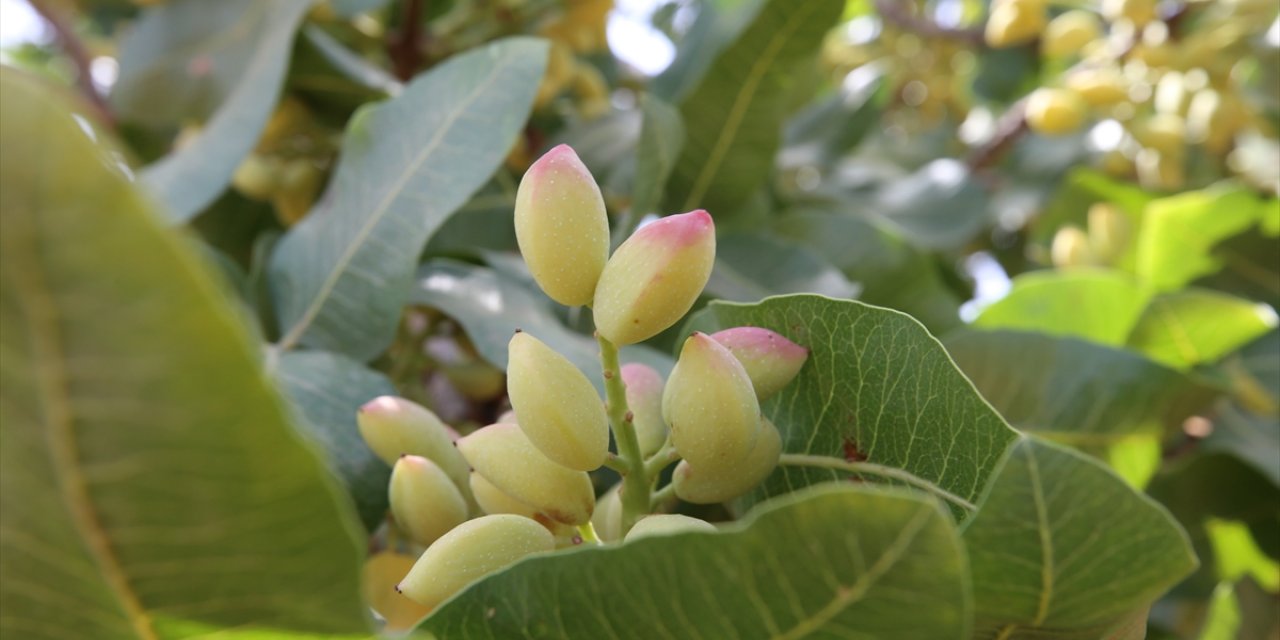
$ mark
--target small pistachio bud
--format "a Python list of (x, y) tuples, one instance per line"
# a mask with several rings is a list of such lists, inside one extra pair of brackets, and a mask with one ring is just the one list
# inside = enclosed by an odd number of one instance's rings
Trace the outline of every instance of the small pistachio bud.
[(530, 519), (510, 514), (482, 516), (459, 525), (433, 543), (422, 555), (397, 587), (398, 591), (421, 605), (433, 608), (471, 584), (489, 574), (500, 570), (531, 554), (552, 551), (555, 547), (554, 537), (546, 528)]
[(1087, 114), (1087, 104), (1074, 92), (1069, 90), (1042, 87), (1031, 93), (1026, 102), (1026, 120), (1029, 127), (1034, 131), (1043, 135), (1052, 136), (1062, 135), (1076, 131), (1082, 125)]
[(715, 464), (698, 466), (687, 460), (681, 462), (675, 469), (672, 481), (676, 495), (683, 500), (697, 504), (712, 504), (727, 501), (747, 493), (767, 478), (777, 465), (781, 452), (781, 437), (776, 427), (763, 417), (761, 434), (755, 447), (744, 461), (737, 464)]
[(657, 514), (647, 516), (639, 520), (625, 536), (624, 541), (629, 542), (646, 537), (666, 535), (693, 531), (708, 532), (715, 532), (716, 528), (712, 524), (700, 519), (678, 514)]
[(253, 200), (264, 201), (270, 200), (279, 188), (281, 182), (283, 169), (279, 160), (273, 157), (251, 154), (242, 161), (235, 171), (232, 178), (232, 186), (242, 195)]
[(458, 435), (428, 409), (406, 399), (392, 396), (381, 396), (363, 405), (357, 415), (357, 423), (363, 439), (376, 454), (390, 465), (395, 465), (401, 455), (408, 454), (426, 457), (440, 466), (465, 496), (470, 493), (466, 489), (469, 466), (453, 445)]
[(1037, 37), (1045, 26), (1046, 19), (1044, 7), (1036, 3), (1020, 2), (1014, 1), (995, 4), (985, 25), (984, 36), (987, 44), (993, 48), (1007, 48), (1029, 43)]
[(1057, 267), (1074, 267), (1092, 265), (1096, 263), (1095, 257), (1093, 256), (1088, 235), (1080, 228), (1072, 226), (1066, 226), (1059, 229), (1053, 237), (1050, 251), (1052, 263)]
[(609, 437), (608, 420), (603, 403), (589, 380), (573, 363), (527, 332), (517, 332), (509, 342), (508, 375), (508, 393), (514, 409), (520, 417), (519, 425), (529, 439), (542, 453), (555, 462), (577, 471), (589, 471), (599, 468), (608, 454)]
[(518, 515), (534, 519), (538, 514), (537, 510), (507, 494), (477, 473), (473, 472), (470, 475), (470, 487), (481, 510), (486, 514), (507, 514)]
[(680, 454), (692, 464), (718, 467), (731, 466), (745, 459), (755, 446), (760, 432), (760, 409), (750, 378), (742, 365), (729, 350), (704, 333), (696, 332), (685, 341), (678, 360), (668, 380), (663, 397), (663, 415), (671, 430), (672, 443)]
[(440, 467), (424, 457), (406, 454), (399, 459), (393, 468), (389, 485), (389, 496), (391, 511), (396, 524), (412, 539), (422, 545), (428, 545), (447, 532), (467, 519), (467, 504), (456, 486)]
[(1175, 191), (1181, 189), (1185, 183), (1185, 173), (1183, 165), (1183, 159), (1180, 155), (1164, 153), (1156, 149), (1144, 148), (1138, 154), (1136, 158), (1136, 165), (1139, 182), (1147, 189), (1156, 190)]
[(590, 303), (608, 256), (609, 232), (605, 204), (597, 183), (571, 147), (560, 144), (538, 159), (525, 174), (518, 188), (515, 207), (515, 227), (518, 245), (534, 279), (548, 296), (561, 304), (576, 306)]
[(1101, 7), (1101, 13), (1110, 22), (1115, 22), (1122, 19), (1127, 20), (1139, 26), (1145, 25), (1157, 17), (1157, 0), (1102, 0)]
[(1187, 135), (1185, 121), (1180, 115), (1166, 113), (1156, 113), (1141, 123), (1135, 132), (1135, 136), (1143, 146), (1167, 155), (1180, 155), (1184, 151)]
[(1112, 67), (1082, 69), (1068, 74), (1064, 81), (1065, 87), (1075, 93), (1090, 106), (1099, 107), (1113, 105), (1128, 99), (1128, 82), (1120, 70)]
[(598, 538), (605, 542), (613, 542), (621, 539), (621, 498), (620, 493), (621, 483), (607, 490), (598, 500), (591, 521)]
[(417, 557), (385, 550), (372, 556), (365, 561), (362, 572), (362, 588), (365, 602), (384, 619), (383, 631), (390, 633), (404, 633), (409, 631), (430, 612), (430, 608), (421, 605), (396, 592), (395, 587), (406, 575), (415, 563)]
[(1092, 205), (1088, 211), (1088, 232), (1092, 253), (1102, 261), (1110, 263), (1119, 257), (1129, 241), (1130, 227), (1128, 218), (1113, 205), (1099, 202)]
[(1085, 46), (1101, 37), (1101, 23), (1094, 13), (1084, 10), (1070, 10), (1059, 15), (1049, 22), (1042, 39), (1041, 48), (1043, 55), (1053, 58), (1059, 58), (1079, 55)]
[(696, 211), (666, 217), (643, 227), (621, 245), (607, 263), (597, 288), (593, 306), (595, 322), (600, 335), (617, 345), (631, 344), (645, 340), (670, 327), (688, 312), (701, 293), (710, 275), (715, 256), (715, 230), (711, 216), (706, 211)]
[(666, 440), (667, 434), (667, 427), (662, 415), (662, 401), (664, 381), (659, 373), (649, 366), (638, 363), (629, 363), (621, 367), (621, 376), (626, 388), (626, 399), (633, 416), (633, 423), (643, 455), (648, 456), (658, 451)]
[(763, 401), (774, 395), (794, 379), (807, 359), (809, 351), (771, 330), (755, 327), (735, 327), (715, 333), (710, 336), (728, 349), (743, 366), (752, 383), (759, 401)]
[(517, 500), (529, 505), (552, 520), (566, 524), (580, 525), (589, 521), (595, 504), (594, 490), (586, 472), (572, 470), (550, 460), (533, 445), (519, 426), (510, 424), (495, 424), (483, 428), (459, 440), (457, 445), (462, 454), (477, 472), (499, 489)]

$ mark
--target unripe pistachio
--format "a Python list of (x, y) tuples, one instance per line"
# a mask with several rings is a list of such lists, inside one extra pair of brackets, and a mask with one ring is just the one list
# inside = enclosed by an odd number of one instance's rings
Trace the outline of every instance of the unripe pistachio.
[[(467, 486), (469, 466), (453, 445), (458, 435), (428, 409), (407, 399), (393, 396), (381, 396), (363, 405), (357, 415), (357, 423), (363, 439), (376, 454), (392, 466), (404, 454), (423, 456), (435, 462), (449, 477), (460, 490)], [(464, 490), (464, 496), (470, 493)]]
[(1175, 71), (1171, 71), (1162, 75), (1157, 83), (1154, 98), (1154, 107), (1156, 112), (1165, 114), (1180, 115), (1186, 112), (1191, 99), (1182, 73)]
[(735, 327), (712, 334), (712, 338), (728, 349), (743, 366), (751, 381), (758, 400), (763, 401), (772, 396), (793, 380), (807, 360), (809, 351), (775, 332), (757, 327)]
[(294, 159), (285, 164), (281, 173), (279, 186), (271, 199), (279, 220), (286, 226), (291, 226), (301, 220), (310, 210), (316, 199), (323, 182), (324, 172), (309, 159)]
[(1125, 19), (1139, 26), (1144, 25), (1153, 20), (1157, 14), (1157, 0), (1102, 0), (1101, 7), (1101, 13), (1110, 23), (1121, 19)]
[(648, 456), (658, 451), (667, 439), (667, 427), (662, 415), (663, 378), (657, 371), (646, 365), (638, 363), (629, 363), (621, 367), (621, 376), (626, 388), (626, 397), (628, 406), (633, 416), (632, 420), (643, 455)]
[(589, 476), (585, 472), (572, 470), (550, 460), (533, 445), (519, 426), (512, 424), (495, 424), (483, 428), (459, 440), (457, 444), (459, 450), (476, 472), (502, 491), (519, 501), (529, 505), (552, 520), (567, 524), (581, 525), (589, 521), (596, 501)]
[(1101, 23), (1094, 13), (1084, 10), (1071, 10), (1059, 15), (1049, 22), (1041, 42), (1041, 50), (1044, 55), (1055, 58), (1077, 56), (1090, 43), (1098, 39), (1101, 34)]
[(717, 467), (730, 466), (744, 460), (756, 445), (760, 432), (760, 409), (751, 380), (743, 366), (728, 349), (706, 334), (696, 332), (685, 341), (679, 358), (668, 380), (663, 397), (663, 415), (671, 430), (672, 443), (680, 454), (692, 464)]
[(250, 199), (262, 201), (270, 200), (279, 188), (282, 177), (282, 168), (279, 161), (275, 158), (252, 153), (242, 161), (235, 171), (232, 178), (232, 186), (241, 194)]
[(365, 602), (384, 619), (383, 631), (390, 633), (401, 633), (409, 631), (430, 612), (430, 608), (421, 605), (407, 598), (395, 590), (395, 586), (400, 582), (415, 564), (416, 557), (389, 551), (384, 551), (369, 557), (364, 564), (362, 574), (362, 588)]
[(596, 290), (593, 307), (595, 323), (600, 334), (616, 345), (632, 344), (647, 339), (668, 328), (686, 314), (703, 290), (710, 275), (715, 257), (715, 228), (711, 217), (705, 210), (669, 216), (644, 226), (624, 242), (609, 259)]
[(399, 592), (422, 605), (433, 608), (482, 577), (502, 569), (531, 554), (552, 551), (555, 547), (554, 537), (546, 528), (530, 519), (515, 515), (501, 514), (483, 516), (464, 523), (440, 538), (425, 551), (397, 587)]
[(439, 370), (458, 392), (470, 400), (481, 403), (488, 402), (500, 396), (507, 386), (506, 378), (502, 371), (481, 360), (474, 360), (453, 364), (445, 364), (440, 366)]
[(495, 422), (495, 423), (510, 424), (518, 424), (517, 416), (513, 410), (510, 409), (500, 414)]
[(600, 467), (608, 453), (609, 438), (608, 420), (603, 403), (589, 380), (573, 363), (530, 334), (519, 330), (509, 342), (508, 375), (508, 393), (514, 409), (520, 417), (520, 427), (536, 447), (551, 460), (571, 469), (589, 471)]
[(646, 537), (666, 535), (693, 531), (706, 532), (716, 532), (716, 527), (710, 523), (700, 519), (678, 514), (653, 514), (640, 519), (625, 536), (624, 541), (629, 542)]
[(1128, 83), (1120, 70), (1113, 67), (1100, 67), (1102, 68), (1082, 69), (1068, 74), (1065, 79), (1065, 86), (1076, 94), (1089, 105), (1096, 107), (1112, 105), (1124, 101), (1128, 96)]
[(533, 507), (518, 500), (501, 490), (476, 472), (471, 472), (470, 477), (470, 487), (477, 503), (485, 514), (508, 514), (524, 516), (534, 520), (539, 512)]
[(1066, 226), (1059, 229), (1054, 235), (1051, 246), (1051, 255), (1052, 263), (1058, 267), (1075, 267), (1095, 264), (1096, 262), (1091, 249), (1088, 235), (1080, 228), (1072, 226)]
[(459, 490), (439, 466), (424, 457), (406, 454), (399, 459), (393, 468), (388, 491), (392, 516), (399, 528), (418, 544), (428, 545), (467, 519), (467, 505)]
[(1205, 145), (1211, 153), (1223, 152), (1229, 146), (1238, 126), (1236, 110), (1223, 94), (1213, 89), (1202, 89), (1193, 96), (1188, 109), (1186, 122), (1187, 138), (1189, 142)]
[(598, 500), (591, 521), (598, 538), (605, 542), (613, 542), (618, 540), (622, 537), (621, 528), (621, 518), (622, 512), (620, 491), (622, 487), (620, 483), (603, 493)]
[(1114, 206), (1106, 203), (1096, 203), (1088, 210), (1088, 235), (1093, 255), (1103, 262), (1111, 263), (1120, 256), (1129, 240), (1130, 234), (1130, 226), (1128, 218)]
[(1142, 123), (1134, 133), (1139, 142), (1144, 146), (1158, 151), (1166, 155), (1179, 155), (1185, 150), (1186, 136), (1186, 124), (1182, 117), (1174, 114), (1166, 113), (1156, 113)]
[(590, 303), (608, 256), (609, 234), (607, 215), (602, 195), (591, 173), (568, 145), (559, 145), (534, 162), (522, 179), (518, 189), (515, 206), (515, 227), (518, 245), (534, 279), (547, 295), (561, 304), (575, 306)]
[(1156, 190), (1175, 191), (1181, 189), (1185, 182), (1185, 176), (1181, 158), (1176, 155), (1165, 154), (1156, 149), (1150, 148), (1144, 148), (1137, 155), (1136, 164), (1139, 181), (1146, 188)]
[(1007, 48), (1028, 43), (1034, 40), (1044, 28), (1046, 19), (1044, 8), (1036, 3), (1019, 2), (1014, 1), (995, 4), (985, 26), (984, 35), (986, 43), (993, 48)]
[(720, 464), (698, 465), (688, 460), (682, 461), (675, 469), (672, 481), (676, 495), (683, 500), (697, 504), (712, 504), (727, 501), (747, 493), (768, 477), (777, 465), (782, 449), (781, 437), (776, 427), (765, 418), (761, 418), (761, 434), (755, 447), (744, 460), (736, 464)]
[(1087, 110), (1086, 104), (1074, 91), (1052, 88), (1039, 88), (1028, 97), (1026, 105), (1026, 120), (1029, 127), (1038, 133), (1051, 136), (1062, 135), (1073, 132), (1080, 128), (1085, 118)]

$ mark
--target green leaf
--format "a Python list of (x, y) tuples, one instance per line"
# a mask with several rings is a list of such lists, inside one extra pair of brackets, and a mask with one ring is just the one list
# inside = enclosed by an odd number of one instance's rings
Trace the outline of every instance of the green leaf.
[(718, 237), (714, 270), (706, 286), (707, 293), (723, 299), (744, 302), (754, 301), (773, 295), (793, 293), (815, 293), (834, 298), (852, 298), (858, 293), (858, 286), (850, 281), (820, 255), (805, 246), (755, 233), (731, 232)]
[[(916, 318), (937, 335), (960, 324), (958, 309), (961, 301), (943, 281), (938, 268), (930, 257), (909, 245), (899, 237), (866, 220), (844, 213), (814, 209), (790, 211), (776, 219), (773, 228), (783, 237), (795, 240), (816, 251), (863, 288), (858, 297), (864, 302), (902, 311)], [(910, 282), (912, 286), (903, 286), (903, 282)]]
[[(811, 355), (795, 381), (761, 406), (766, 416), (783, 432), (784, 452), (843, 457), (852, 449), (871, 462), (903, 469), (969, 501), (974, 502), (1017, 433), (1009, 428), (951, 361), (944, 349), (919, 323), (905, 314), (852, 301), (839, 301), (812, 295), (774, 297), (752, 305), (713, 302), (691, 319), (686, 329), (710, 332), (730, 327), (750, 325), (770, 329), (809, 349)], [(778, 469), (754, 496), (756, 500), (841, 476), (832, 471), (785, 467)]]
[(684, 211), (702, 207), (716, 215), (732, 214), (758, 186), (766, 182), (773, 167), (773, 157), (780, 145), (782, 125), (789, 98), (787, 89), (804, 64), (810, 64), (828, 30), (835, 24), (843, 5), (842, 0), (768, 0), (734, 42), (721, 51), (698, 85), (680, 104), (688, 138), (669, 182), (668, 209)]
[(1188, 289), (1162, 295), (1152, 300), (1128, 338), (1128, 346), (1154, 360), (1177, 369), (1188, 369), (1197, 365), (1211, 363), (1260, 337), (1277, 326), (1277, 313), (1268, 306), (1209, 290)]
[(1088, 269), (1076, 270), (1048, 270), (1025, 273), (1013, 279), (1012, 288), (1004, 298), (985, 308), (973, 322), (973, 326), (984, 329), (1003, 329), (1032, 331), (1055, 336), (1074, 337), (1105, 345), (1123, 346), (1151, 297), (1131, 276), (1117, 271)]
[(1195, 278), (1218, 271), (1223, 265), (1220, 259), (1212, 255), (1212, 249), (1217, 243), (1241, 232), (1257, 223), (1264, 211), (1255, 194), (1240, 188), (1220, 188), (1186, 193), (1153, 201), (1146, 207), (1138, 240), (1136, 268), (1137, 276), (1161, 291), (1178, 289)]
[(827, 97), (805, 108), (787, 122), (785, 135), (786, 157), (794, 164), (800, 157), (806, 166), (814, 164), (828, 165), (856, 148), (879, 124), (887, 91), (883, 72), (868, 65), (859, 77), (860, 83), (852, 86), (845, 82)]
[(662, 213), (659, 208), (668, 179), (684, 143), (685, 131), (679, 112), (655, 96), (646, 95), (641, 102), (642, 122), (641, 132), (636, 152), (636, 164), (630, 216), (639, 216)]
[(275, 368), (275, 374), (298, 414), (303, 432), (324, 451), (330, 468), (345, 486), (366, 529), (372, 532), (384, 520), (388, 506), (388, 486), (391, 468), (373, 453), (363, 441), (356, 423), (357, 410), (367, 402), (381, 395), (397, 395), (395, 387), (383, 375), (338, 354), (316, 351), (300, 351), (282, 354)]
[(1027, 436), (1011, 447), (999, 472), (990, 485), (976, 515), (966, 521), (962, 532), (968, 549), (974, 589), (977, 637), (1006, 639), (1039, 638), (1092, 640), (1145, 607), (1198, 565), (1186, 535), (1174, 523), (1169, 514), (1155, 502), (1128, 489), (1120, 478), (1081, 454)]
[(631, 543), (528, 559), (478, 582), (438, 609), (422, 626), (442, 638), (476, 639), (517, 637), (646, 639), (655, 638), (741, 638), (766, 636), (780, 640), (816, 637), (892, 638), (896, 640), (958, 640), (969, 637), (969, 599), (963, 552), (949, 516), (934, 502), (897, 492), (845, 486), (825, 486), (763, 505), (746, 520), (714, 533), (701, 532), (644, 538)]
[(196, 0), (180, 0), (149, 8), (121, 45), (121, 77), (112, 94), (113, 107), (124, 118), (148, 127), (156, 123), (174, 125), (193, 118), (204, 122), (199, 135), (188, 145), (145, 168), (140, 177), (176, 222), (186, 222), (207, 206), (224, 190), (239, 163), (251, 152), (266, 124), (279, 96), (297, 26), (312, 2), (308, 0), (225, 0), (213, 3)]
[(57, 93), (8, 68), (0, 70), (0, 226), (0, 468), (4, 469), (0, 487), (1, 635), (16, 638), (189, 638), (179, 627), (197, 622), (216, 628), (326, 634), (366, 631), (366, 614), (358, 593), (362, 546), (353, 517), (321, 463), (291, 427), (283, 401), (264, 380), (255, 344), (233, 303), (189, 243), (172, 234), (117, 164), (117, 155), (86, 135)]
[(271, 263), (271, 280), (282, 331), (280, 347), (286, 350), (299, 344), (334, 351), (364, 362), (378, 354), (392, 339), (400, 309), (407, 294), (420, 251), (441, 223), (476, 192), (498, 168), (524, 123), (545, 66), (547, 43), (532, 38), (510, 38), (453, 58), (414, 80), (398, 97), (358, 112), (348, 127), (343, 145), (344, 153), (333, 181), (317, 207), (282, 240)]
[(1115, 443), (1137, 434), (1159, 433), (1177, 428), (1186, 417), (1210, 404), (1217, 391), (1198, 379), (1167, 368), (1134, 353), (1074, 339), (1027, 332), (962, 330), (948, 335), (944, 341), (952, 357), (986, 399), (1014, 426), (1073, 446), (1094, 449)]
[(954, 249), (968, 241), (988, 225), (990, 205), (986, 188), (976, 181), (968, 168), (962, 163), (953, 159), (944, 158), (932, 161), (911, 174), (889, 182), (876, 193), (872, 206), (875, 217), (918, 247), (933, 249)]
[[(315, 49), (316, 53), (336, 71), (362, 89), (386, 95), (398, 95), (403, 89), (403, 85), (387, 71), (365, 59), (319, 27), (309, 24), (302, 31), (305, 41)], [(304, 90), (309, 88), (295, 76), (290, 81)]]
[[(520, 329), (538, 338), (574, 363), (599, 389), (603, 390), (598, 346), (591, 337), (574, 331), (567, 327), (553, 314), (550, 300), (529, 286), (496, 269), (470, 265), (448, 260), (434, 260), (420, 268), (417, 284), (410, 295), (411, 302), (437, 308), (460, 323), (483, 358), (504, 371), (507, 363), (507, 346), (515, 330)], [(621, 361), (645, 363), (666, 374), (673, 364), (670, 357), (643, 346), (622, 348)]]

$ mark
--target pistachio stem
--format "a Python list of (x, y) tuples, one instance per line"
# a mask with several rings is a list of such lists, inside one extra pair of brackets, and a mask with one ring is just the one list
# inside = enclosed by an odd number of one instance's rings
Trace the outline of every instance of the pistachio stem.
[(675, 497), (674, 484), (669, 484), (664, 487), (654, 492), (651, 497), (652, 504), (655, 508), (665, 502)]
[(850, 461), (835, 457), (803, 454), (782, 454), (779, 460), (779, 465), (831, 469), (856, 474), (872, 475), (900, 481), (908, 485), (931, 493), (968, 511), (976, 511), (977, 507), (973, 503), (907, 471), (874, 463)]
[(589, 522), (587, 524), (578, 526), (577, 530), (584, 543), (598, 546), (602, 544), (596, 533), (593, 523)]
[(654, 478), (665, 468), (680, 458), (670, 440), (670, 435), (661, 448), (646, 460), (645, 465), (646, 474)]
[(619, 364), (617, 347), (597, 332), (597, 340), (600, 347), (608, 413), (618, 449), (617, 461), (622, 464), (623, 485), (621, 492), (622, 512), (620, 534), (625, 535), (638, 518), (649, 512), (651, 487), (635, 429), (631, 420)]
[(610, 454), (604, 461), (603, 466), (615, 471), (624, 476), (629, 472), (630, 468), (628, 464), (621, 458), (614, 454)]

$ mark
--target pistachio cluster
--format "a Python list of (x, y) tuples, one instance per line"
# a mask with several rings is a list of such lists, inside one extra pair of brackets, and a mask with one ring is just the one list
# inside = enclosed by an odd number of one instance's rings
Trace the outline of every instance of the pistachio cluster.
[[(608, 403), (578, 366), (528, 332), (517, 330), (508, 346), (508, 394), (513, 409), (494, 423), (461, 437), (427, 409), (402, 398), (382, 397), (365, 404), (357, 419), (367, 445), (394, 467), (388, 492), (396, 531), (425, 550), (395, 588), (427, 612), (472, 582), (526, 556), (585, 543), (613, 542), (682, 531), (714, 531), (712, 524), (687, 516), (663, 513), (672, 503), (655, 497), (660, 473), (678, 460), (668, 492), (690, 503), (718, 503), (743, 495), (765, 479), (777, 465), (782, 447), (781, 433), (761, 412), (760, 404), (795, 379), (808, 357), (808, 350), (765, 328), (739, 327), (709, 335), (696, 332), (686, 339), (668, 379), (647, 364), (618, 362), (618, 346), (641, 342), (673, 326), (693, 306), (710, 276), (715, 252), (715, 224), (704, 210), (669, 216), (641, 227), (610, 255), (608, 219), (597, 183), (571, 148), (561, 145), (531, 165), (518, 189), (515, 216), (518, 245), (535, 281), (551, 299), (566, 305), (589, 305), (594, 313)], [(597, 499), (589, 473), (607, 466), (619, 472), (623, 481)]]

